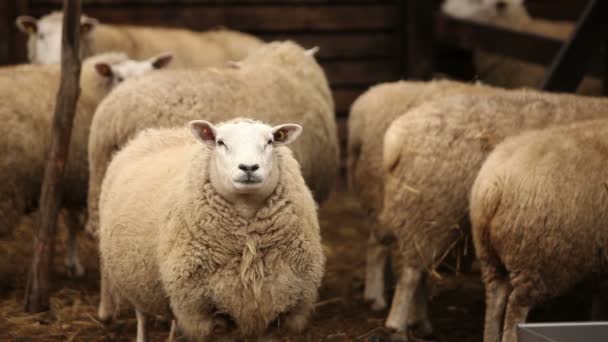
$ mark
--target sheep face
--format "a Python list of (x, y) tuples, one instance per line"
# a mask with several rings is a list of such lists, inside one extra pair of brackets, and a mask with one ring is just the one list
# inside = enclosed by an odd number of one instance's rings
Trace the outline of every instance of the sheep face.
[[(28, 35), (28, 58), (30, 62), (38, 64), (53, 64), (61, 62), (61, 45), (62, 23), (62, 13), (56, 12), (43, 17), (39, 20), (29, 16), (21, 16), (16, 19), (16, 25), (20, 30)], [(80, 26), (81, 36), (83, 39), (90, 35), (98, 23), (97, 19), (82, 16)]]
[(153, 70), (163, 68), (169, 64), (173, 57), (171, 53), (164, 53), (143, 61), (132, 60), (128, 59), (122, 62), (114, 64), (105, 63), (105, 62), (96, 63), (95, 67), (98, 74), (109, 79), (112, 88), (127, 79), (143, 75)]
[(215, 126), (208, 122), (200, 120), (190, 122), (189, 126), (194, 136), (213, 150), (210, 162), (210, 173), (216, 173), (212, 182), (219, 191), (241, 195), (272, 191), (278, 182), (278, 172), (275, 167), (273, 149), (277, 147), (291, 143), (301, 134), (302, 127), (296, 124), (286, 124), (272, 127), (262, 123), (250, 120), (236, 120)]
[(464, 19), (470, 19), (474, 17), (481, 17), (486, 19), (490, 19), (496, 17), (512, 17), (525, 10), (523, 4), (523, 0), (446, 0), (442, 6), (442, 11), (446, 14), (453, 17)]

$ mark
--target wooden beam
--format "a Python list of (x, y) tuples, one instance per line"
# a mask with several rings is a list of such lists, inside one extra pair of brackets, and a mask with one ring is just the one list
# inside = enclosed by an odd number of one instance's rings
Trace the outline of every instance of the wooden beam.
[(449, 45), (455, 45), (462, 48), (475, 49), (480, 49), (490, 52), (544, 65), (549, 64), (561, 46), (563, 42), (559, 40), (542, 36), (535, 34), (512, 30), (471, 21), (454, 19), (439, 13), (435, 18), (435, 27), (437, 38), (440, 42)]
[(410, 79), (420, 79), (425, 80), (431, 78), (434, 71), (434, 43), (433, 14), (435, 5), (433, 1), (423, 0), (401, 0), (405, 2), (405, 18), (401, 24), (405, 26), (404, 34), (405, 34), (405, 66), (406, 77)]
[(34, 239), (34, 250), (30, 272), (28, 276), (25, 301), (25, 310), (29, 312), (37, 312), (49, 310), (49, 297), (57, 220), (61, 206), (62, 184), (63, 175), (68, 158), (68, 153), (73, 120), (80, 91), (79, 84), (81, 65), (79, 54), (79, 48), (81, 5), (81, 0), (64, 0), (64, 10), (62, 38), (61, 79), (59, 90), (57, 94), (49, 152), (46, 164), (42, 186), (40, 199), (37, 229)]
[(575, 30), (567, 42), (560, 50), (553, 62), (544, 81), (542, 89), (549, 91), (575, 91), (587, 71), (589, 62), (592, 56), (601, 46), (608, 35), (608, 24), (607, 20), (608, 10), (608, 2), (605, 0), (591, 0), (588, 4), (576, 26)]
[[(393, 5), (368, 3), (351, 5), (336, 4), (331, 6), (318, 4), (306, 5), (261, 5), (207, 6), (188, 4), (177, 6), (172, 5), (156, 6), (148, 4), (140, 7), (126, 6), (107, 6), (101, 7), (87, 6), (86, 14), (99, 20), (103, 23), (176, 27), (197, 30), (204, 30), (220, 26), (225, 26), (234, 29), (257, 34), (278, 32), (299, 32), (299, 33), (348, 31), (391, 31), (398, 23), (399, 18)], [(34, 11), (34, 15), (42, 15), (51, 11), (55, 7), (39, 6)]]

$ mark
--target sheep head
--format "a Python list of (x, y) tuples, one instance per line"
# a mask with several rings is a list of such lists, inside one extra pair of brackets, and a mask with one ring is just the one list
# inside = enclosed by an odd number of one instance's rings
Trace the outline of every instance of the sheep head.
[(236, 119), (215, 126), (207, 121), (197, 120), (189, 123), (190, 129), (195, 138), (210, 148), (212, 152), (209, 164), (209, 173), (212, 184), (217, 191), (225, 197), (230, 197), (246, 195), (266, 197), (272, 193), (278, 184), (278, 171), (275, 160), (276, 156), (275, 148), (286, 145), (296, 140), (302, 131), (302, 126), (295, 124), (285, 124), (272, 127), (257, 121), (246, 119)]

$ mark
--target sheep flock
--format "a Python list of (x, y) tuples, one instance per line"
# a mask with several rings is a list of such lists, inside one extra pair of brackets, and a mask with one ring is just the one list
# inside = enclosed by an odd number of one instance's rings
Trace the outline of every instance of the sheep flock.
[[(41, 331), (55, 319), (63, 322), (56, 335), (58, 340), (80, 340), (81, 330), (97, 331), (85, 340), (190, 341), (460, 341), (438, 316), (456, 308), (437, 304), (446, 291), (471, 311), (479, 303), (484, 311), (452, 313), (451, 325), (473, 321), (473, 330), (483, 328), (483, 342), (518, 342), (518, 324), (534, 321), (536, 312), (571, 294), (585, 298), (577, 307), (593, 320), (601, 320), (608, 304), (603, 295), (608, 281), (608, 99), (599, 96), (601, 81), (587, 76), (575, 94), (536, 91), (546, 68), (482, 51), (472, 52), (479, 80), (467, 82), (453, 80), (401, 81), (376, 84), (357, 96), (348, 113), (345, 151), (341, 154), (335, 102), (328, 76), (314, 54), (320, 49), (293, 41), (264, 41), (252, 35), (224, 28), (201, 32), (184, 29), (107, 24), (84, 14), (80, 20), (82, 69), (79, 95), (64, 179), (59, 253), (51, 314), (27, 316), (11, 304), (0, 308), (0, 329), (30, 324)], [(0, 282), (0, 291), (23, 285), (24, 253), (31, 243), (60, 78), (61, 12), (53, 12), (39, 19), (24, 15), (15, 19), (16, 27), (27, 35), (28, 64), (0, 67), (0, 266), (0, 277), (14, 281)], [(573, 24), (531, 18), (521, 0), (446, 0), (440, 9), (445, 15), (563, 39), (573, 31)], [(83, 299), (67, 304), (61, 283), (95, 283)], [(480, 285), (472, 293), (456, 283), (463, 277)], [(9, 340), (20, 340), (17, 332), (0, 333)], [(70, 338), (60, 330), (81, 326)], [(339, 322), (325, 330), (318, 322)], [(345, 158), (346, 172), (341, 174), (341, 156)], [(72, 318), (82, 309), (87, 318)], [(362, 324), (348, 327), (349, 318)]]

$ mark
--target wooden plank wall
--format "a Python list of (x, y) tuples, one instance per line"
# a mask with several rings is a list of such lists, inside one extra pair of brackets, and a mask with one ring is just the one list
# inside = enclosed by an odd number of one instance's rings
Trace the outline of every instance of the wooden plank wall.
[[(195, 30), (203, 30), (223, 26), (257, 35), (265, 40), (292, 39), (307, 47), (320, 46), (318, 57), (328, 76), (335, 96), (337, 113), (340, 118), (345, 116), (352, 101), (372, 84), (401, 79), (400, 6), (400, 0), (350, 0), (342, 1), (320, 0), (172, 0), (83, 0), (83, 12), (106, 23), (124, 23), (140, 25), (183, 27)], [(24, 61), (24, 50), (12, 52), (18, 45), (25, 46), (25, 36), (18, 34), (0, 49), (0, 63)], [(37, 17), (60, 8), (62, 0), (21, 0), (29, 14)], [(0, 38), (7, 35), (7, 31), (14, 33), (14, 11), (2, 11), (7, 2), (0, 2), (0, 13), (13, 13), (12, 18), (0, 18)]]

